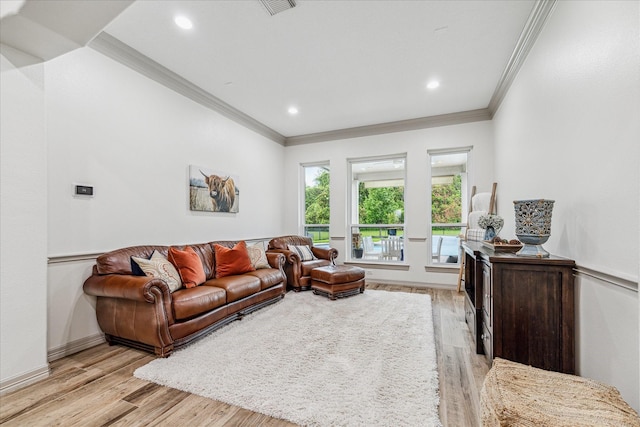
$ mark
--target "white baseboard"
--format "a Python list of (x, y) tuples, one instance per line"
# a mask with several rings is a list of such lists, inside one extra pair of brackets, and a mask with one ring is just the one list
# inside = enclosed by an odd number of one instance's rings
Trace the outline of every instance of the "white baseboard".
[(50, 373), (50, 369), (48, 365), (42, 367), (6, 380), (0, 383), (0, 395), (3, 395), (39, 381), (47, 378)]
[(446, 284), (434, 283), (418, 282), (406, 281), (390, 280), (375, 278), (377, 279), (367, 279), (365, 283), (372, 284), (384, 284), (405, 286), (409, 286), (421, 288), (432, 288), (450, 290), (457, 290), (457, 284), (450, 285)]
[(99, 333), (94, 335), (73, 341), (48, 351), (48, 361), (51, 362), (81, 351), (95, 346), (105, 342), (104, 334)]

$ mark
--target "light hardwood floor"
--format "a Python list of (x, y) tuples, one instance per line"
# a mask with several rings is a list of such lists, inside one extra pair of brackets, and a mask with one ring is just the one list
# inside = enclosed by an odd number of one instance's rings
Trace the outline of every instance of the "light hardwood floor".
[[(125, 347), (103, 344), (50, 363), (52, 372), (47, 379), (0, 397), (0, 424), (10, 426), (261, 426), (286, 427), (294, 424), (226, 404), (173, 389), (156, 385), (133, 377), (132, 371), (154, 359), (153, 355)], [(472, 339), (464, 320), (464, 295), (448, 290), (390, 285), (369, 284), (366, 288), (393, 291), (427, 293), (432, 296), (435, 335), (440, 385), (440, 417), (445, 427), (479, 426), (479, 393), (489, 366), (482, 355), (476, 355), (472, 348)]]

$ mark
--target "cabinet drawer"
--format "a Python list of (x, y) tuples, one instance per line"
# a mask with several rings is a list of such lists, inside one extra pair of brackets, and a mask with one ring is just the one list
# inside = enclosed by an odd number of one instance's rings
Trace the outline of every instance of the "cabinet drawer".
[(488, 361), (492, 364), (493, 356), (493, 342), (492, 335), (483, 323), (482, 327), (482, 331), (481, 338), (485, 356)]

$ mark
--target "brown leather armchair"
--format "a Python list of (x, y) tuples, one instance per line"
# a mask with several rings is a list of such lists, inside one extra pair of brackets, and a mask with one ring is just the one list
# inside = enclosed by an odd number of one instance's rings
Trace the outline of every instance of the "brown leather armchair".
[[(311, 279), (310, 275), (312, 269), (332, 264), (338, 255), (338, 251), (333, 248), (326, 249), (314, 246), (311, 238), (303, 236), (291, 235), (289, 236), (283, 236), (271, 239), (269, 243), (267, 252), (276, 252), (284, 254), (286, 259), (284, 267), (288, 287), (297, 292), (303, 290), (307, 290), (311, 289)], [(316, 259), (308, 261), (302, 261), (298, 254), (287, 249), (289, 245), (304, 246), (309, 246)]]

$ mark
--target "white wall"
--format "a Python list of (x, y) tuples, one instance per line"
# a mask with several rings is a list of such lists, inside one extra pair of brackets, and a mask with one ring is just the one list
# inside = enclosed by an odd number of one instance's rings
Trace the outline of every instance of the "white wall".
[[(558, 2), (495, 117), (495, 160), (499, 194), (503, 200), (546, 198), (555, 200), (550, 240), (543, 246), (552, 253), (574, 259), (578, 265), (638, 283), (639, 234), (640, 86), (640, 61), (639, 2), (580, 1), (576, 2)], [(615, 385), (635, 409), (639, 409), (639, 350), (638, 293), (621, 289), (602, 281), (579, 275), (576, 281), (578, 292), (578, 332), (577, 364), (580, 374)], [(514, 232), (514, 218), (512, 205), (502, 202), (497, 209), (505, 219), (504, 235)]]
[[(136, 244), (172, 244), (205, 242), (214, 240), (258, 238), (282, 234), (283, 147), (170, 90), (89, 48), (82, 48), (45, 63), (48, 157), (48, 176), (41, 182), (48, 182), (48, 214), (49, 228), (48, 253), (50, 257), (106, 251)], [(50, 264), (48, 271), (49, 326), (48, 350), (59, 356), (90, 343), (100, 332), (95, 319), (94, 300), (82, 293), (82, 283), (91, 272), (92, 260)], [(188, 167), (192, 164), (228, 172), (239, 176), (240, 210), (237, 214), (190, 212), (188, 205)], [(73, 183), (94, 185), (95, 196), (91, 198), (72, 197)]]
[[(282, 183), (283, 147), (158, 84), (89, 48), (83, 48), (46, 63), (49, 159), (49, 255), (108, 250), (134, 244), (167, 244), (256, 237), (278, 233), (282, 226), (280, 189)], [(188, 209), (188, 168), (191, 163), (239, 175), (240, 212), (236, 214), (193, 213)], [(95, 198), (81, 199), (72, 197), (72, 184), (76, 182), (94, 185)]]
[(47, 221), (47, 178), (43, 65), (22, 53), (3, 45), (0, 60), (0, 132), (0, 236), (0, 390), (7, 391), (17, 384), (23, 385), (48, 375), (46, 344), (47, 319), (46, 315)]
[(429, 204), (430, 164), (427, 150), (438, 149), (449, 149), (473, 146), (469, 162), (469, 185), (477, 185), (480, 191), (490, 191), (493, 177), (493, 127), (490, 121), (471, 123), (326, 142), (287, 147), (285, 154), (285, 221), (287, 233), (295, 234), (300, 233), (298, 215), (301, 202), (300, 181), (300, 164), (329, 160), (331, 171), (331, 193), (330, 197), (331, 213), (330, 235), (333, 239), (331, 243), (340, 253), (339, 261), (343, 261), (350, 250), (350, 233), (348, 229), (347, 202), (348, 159), (406, 153), (407, 159), (407, 177), (405, 191), (405, 262), (411, 266), (408, 271), (385, 269), (367, 269), (367, 279), (436, 284), (453, 287), (457, 282), (457, 269), (452, 273), (424, 272), (430, 256), (430, 232), (429, 228), (430, 208)]

